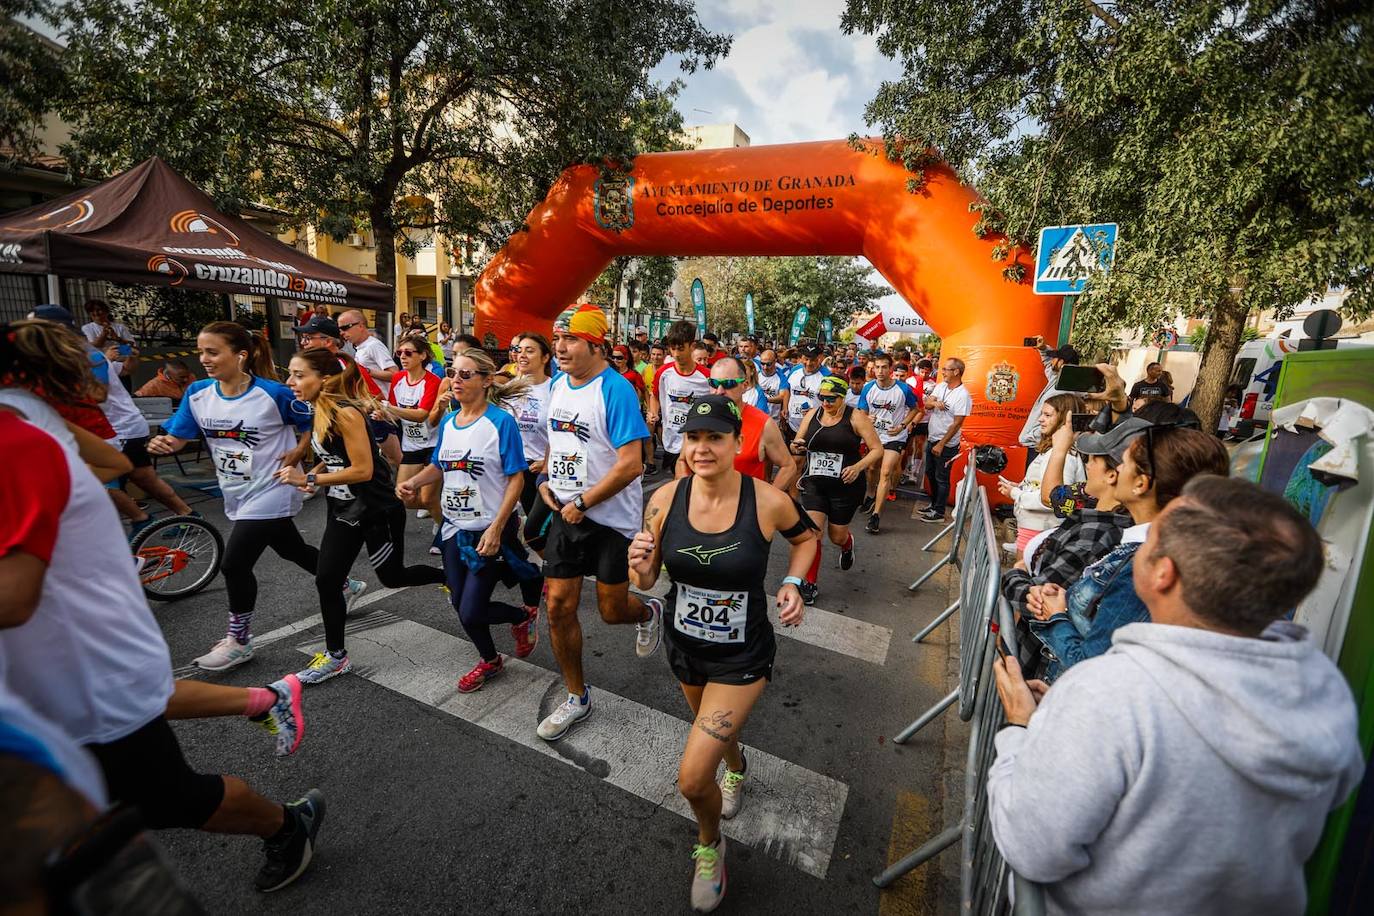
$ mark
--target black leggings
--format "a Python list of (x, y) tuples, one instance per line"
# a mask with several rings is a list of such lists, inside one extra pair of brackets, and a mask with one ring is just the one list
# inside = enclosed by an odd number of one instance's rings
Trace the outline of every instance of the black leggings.
[(346, 604), (343, 589), (350, 570), (360, 549), (365, 545), (373, 568), (383, 585), (392, 588), (444, 583), (444, 570), (426, 565), (404, 566), (404, 536), (407, 512), (398, 502), (381, 516), (353, 525), (329, 516), (321, 543), (315, 579), (324, 623), (327, 649), (336, 653), (345, 651), (344, 639)]
[(255, 610), (258, 586), (253, 570), (264, 551), (269, 547), (280, 556), (312, 574), (316, 572), (319, 554), (316, 548), (306, 544), (291, 517), (270, 519), (245, 519), (234, 522), (227, 541), (221, 567), (228, 595), (230, 612), (234, 614), (248, 614)]
[[(491, 597), (500, 579), (501, 566), (496, 563), (488, 563), (476, 573), (470, 570), (459, 554), (458, 540), (456, 536), (443, 541), (444, 568), (452, 604), (458, 614), (463, 628), (485, 661), (494, 662), (498, 656), (490, 631), (492, 624), (519, 624), (527, 620), (527, 611), (503, 601), (493, 601)], [(522, 599), (527, 606), (538, 606), (544, 581), (540, 578), (520, 581)], [(512, 517), (504, 533), (504, 540), (518, 546), (515, 521)]]

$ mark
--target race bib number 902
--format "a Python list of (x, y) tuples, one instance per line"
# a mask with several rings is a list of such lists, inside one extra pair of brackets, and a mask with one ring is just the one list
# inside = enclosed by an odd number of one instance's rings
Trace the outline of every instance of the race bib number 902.
[(840, 478), (843, 462), (843, 457), (840, 453), (822, 452), (813, 451), (808, 454), (808, 476), (834, 478)]

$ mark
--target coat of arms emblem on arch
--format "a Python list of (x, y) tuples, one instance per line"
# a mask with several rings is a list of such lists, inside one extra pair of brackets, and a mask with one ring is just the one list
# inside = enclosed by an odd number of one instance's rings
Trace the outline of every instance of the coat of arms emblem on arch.
[(611, 174), (598, 179), (594, 188), (594, 211), (597, 224), (603, 229), (620, 232), (633, 227), (634, 222), (633, 193), (635, 178), (625, 174)]
[(985, 388), (985, 394), (988, 400), (999, 405), (1014, 401), (1017, 395), (1019, 379), (1019, 375), (1014, 365), (1009, 362), (1003, 361), (993, 365), (989, 371)]

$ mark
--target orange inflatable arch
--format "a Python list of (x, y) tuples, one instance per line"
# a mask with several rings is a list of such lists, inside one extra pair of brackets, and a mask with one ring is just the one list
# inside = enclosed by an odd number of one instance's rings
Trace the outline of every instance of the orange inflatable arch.
[(863, 255), (943, 340), (942, 355), (962, 358), (975, 407), (965, 426), (965, 443), (1012, 445), (1045, 379), (1036, 351), (1023, 346), (1023, 338), (1038, 335), (1053, 340), (1058, 328), (1060, 299), (1033, 295), (1030, 284), (1004, 280), (1002, 269), (1018, 259), (1030, 260), (1024, 250), (1012, 249), (1001, 263), (990, 256), (999, 238), (977, 238), (971, 230), (978, 217), (968, 207), (978, 198), (945, 167), (927, 169), (925, 185), (915, 194), (907, 190), (910, 173), (881, 154), (875, 140), (863, 151), (842, 140), (755, 147), (648, 154), (637, 157), (629, 175), (606, 178), (594, 166), (569, 167), (527, 219), (528, 230), (516, 233), (482, 273), (475, 288), (477, 334), (504, 342), (519, 331), (548, 331), (554, 318), (580, 295), (617, 255), (741, 256)]

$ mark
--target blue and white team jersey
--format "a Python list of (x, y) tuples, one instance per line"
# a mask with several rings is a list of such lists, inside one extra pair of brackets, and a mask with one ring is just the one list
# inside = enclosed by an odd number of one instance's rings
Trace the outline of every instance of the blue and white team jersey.
[(232, 398), (223, 395), (214, 379), (197, 380), (187, 390), (174, 416), (162, 426), (168, 434), (185, 440), (203, 436), (212, 457), (225, 505), (225, 513), (232, 522), (241, 519), (269, 519), (295, 516), (301, 507), (302, 495), (296, 488), (279, 483), (273, 477), (280, 456), (297, 446), (299, 432), (311, 430), (314, 417), (308, 405), (296, 400), (290, 389), (276, 381), (253, 377), (248, 390)]
[(887, 388), (881, 387), (876, 380), (870, 380), (864, 385), (858, 401), (859, 409), (866, 411), (870, 417), (882, 443), (906, 441), (906, 433), (900, 425), (911, 409), (917, 406), (917, 400), (914, 392), (909, 386), (895, 381)]
[(549, 378), (527, 390), (526, 394), (508, 401), (503, 405), (517, 423), (523, 444), (524, 454), (527, 463), (544, 460), (548, 446), (548, 401), (553, 379)]
[[(565, 504), (607, 476), (617, 461), (616, 449), (632, 442), (649, 438), (649, 432), (640, 410), (638, 396), (629, 382), (613, 368), (609, 366), (581, 386), (574, 386), (566, 373), (555, 378), (551, 387), (548, 411), (549, 446), (546, 470), (552, 492)], [(588, 508), (587, 517), (631, 539), (641, 527), (643, 500), (641, 480), (637, 477), (609, 499)]]
[(802, 419), (807, 411), (819, 404), (819, 385), (821, 380), (831, 375), (830, 369), (823, 366), (813, 373), (807, 373), (804, 365), (798, 365), (789, 372), (786, 381), (791, 394), (788, 406), (788, 423), (794, 431), (800, 429)]
[[(761, 370), (758, 375), (758, 386), (767, 398), (777, 397), (782, 390), (790, 390), (786, 374), (775, 367), (774, 375), (765, 375)], [(775, 421), (781, 417), (782, 404), (769, 402), (755, 405), (761, 409), (765, 409)]]
[(520, 432), (513, 417), (494, 405), (488, 405), (484, 414), (466, 425), (460, 425), (458, 412), (449, 414), (439, 427), (439, 438), (430, 462), (443, 473), (440, 503), (443, 516), (442, 538), (446, 540), (454, 536), (458, 530), (483, 531), (491, 525), (495, 512), (501, 505), (510, 476), (521, 474), (526, 468)]

